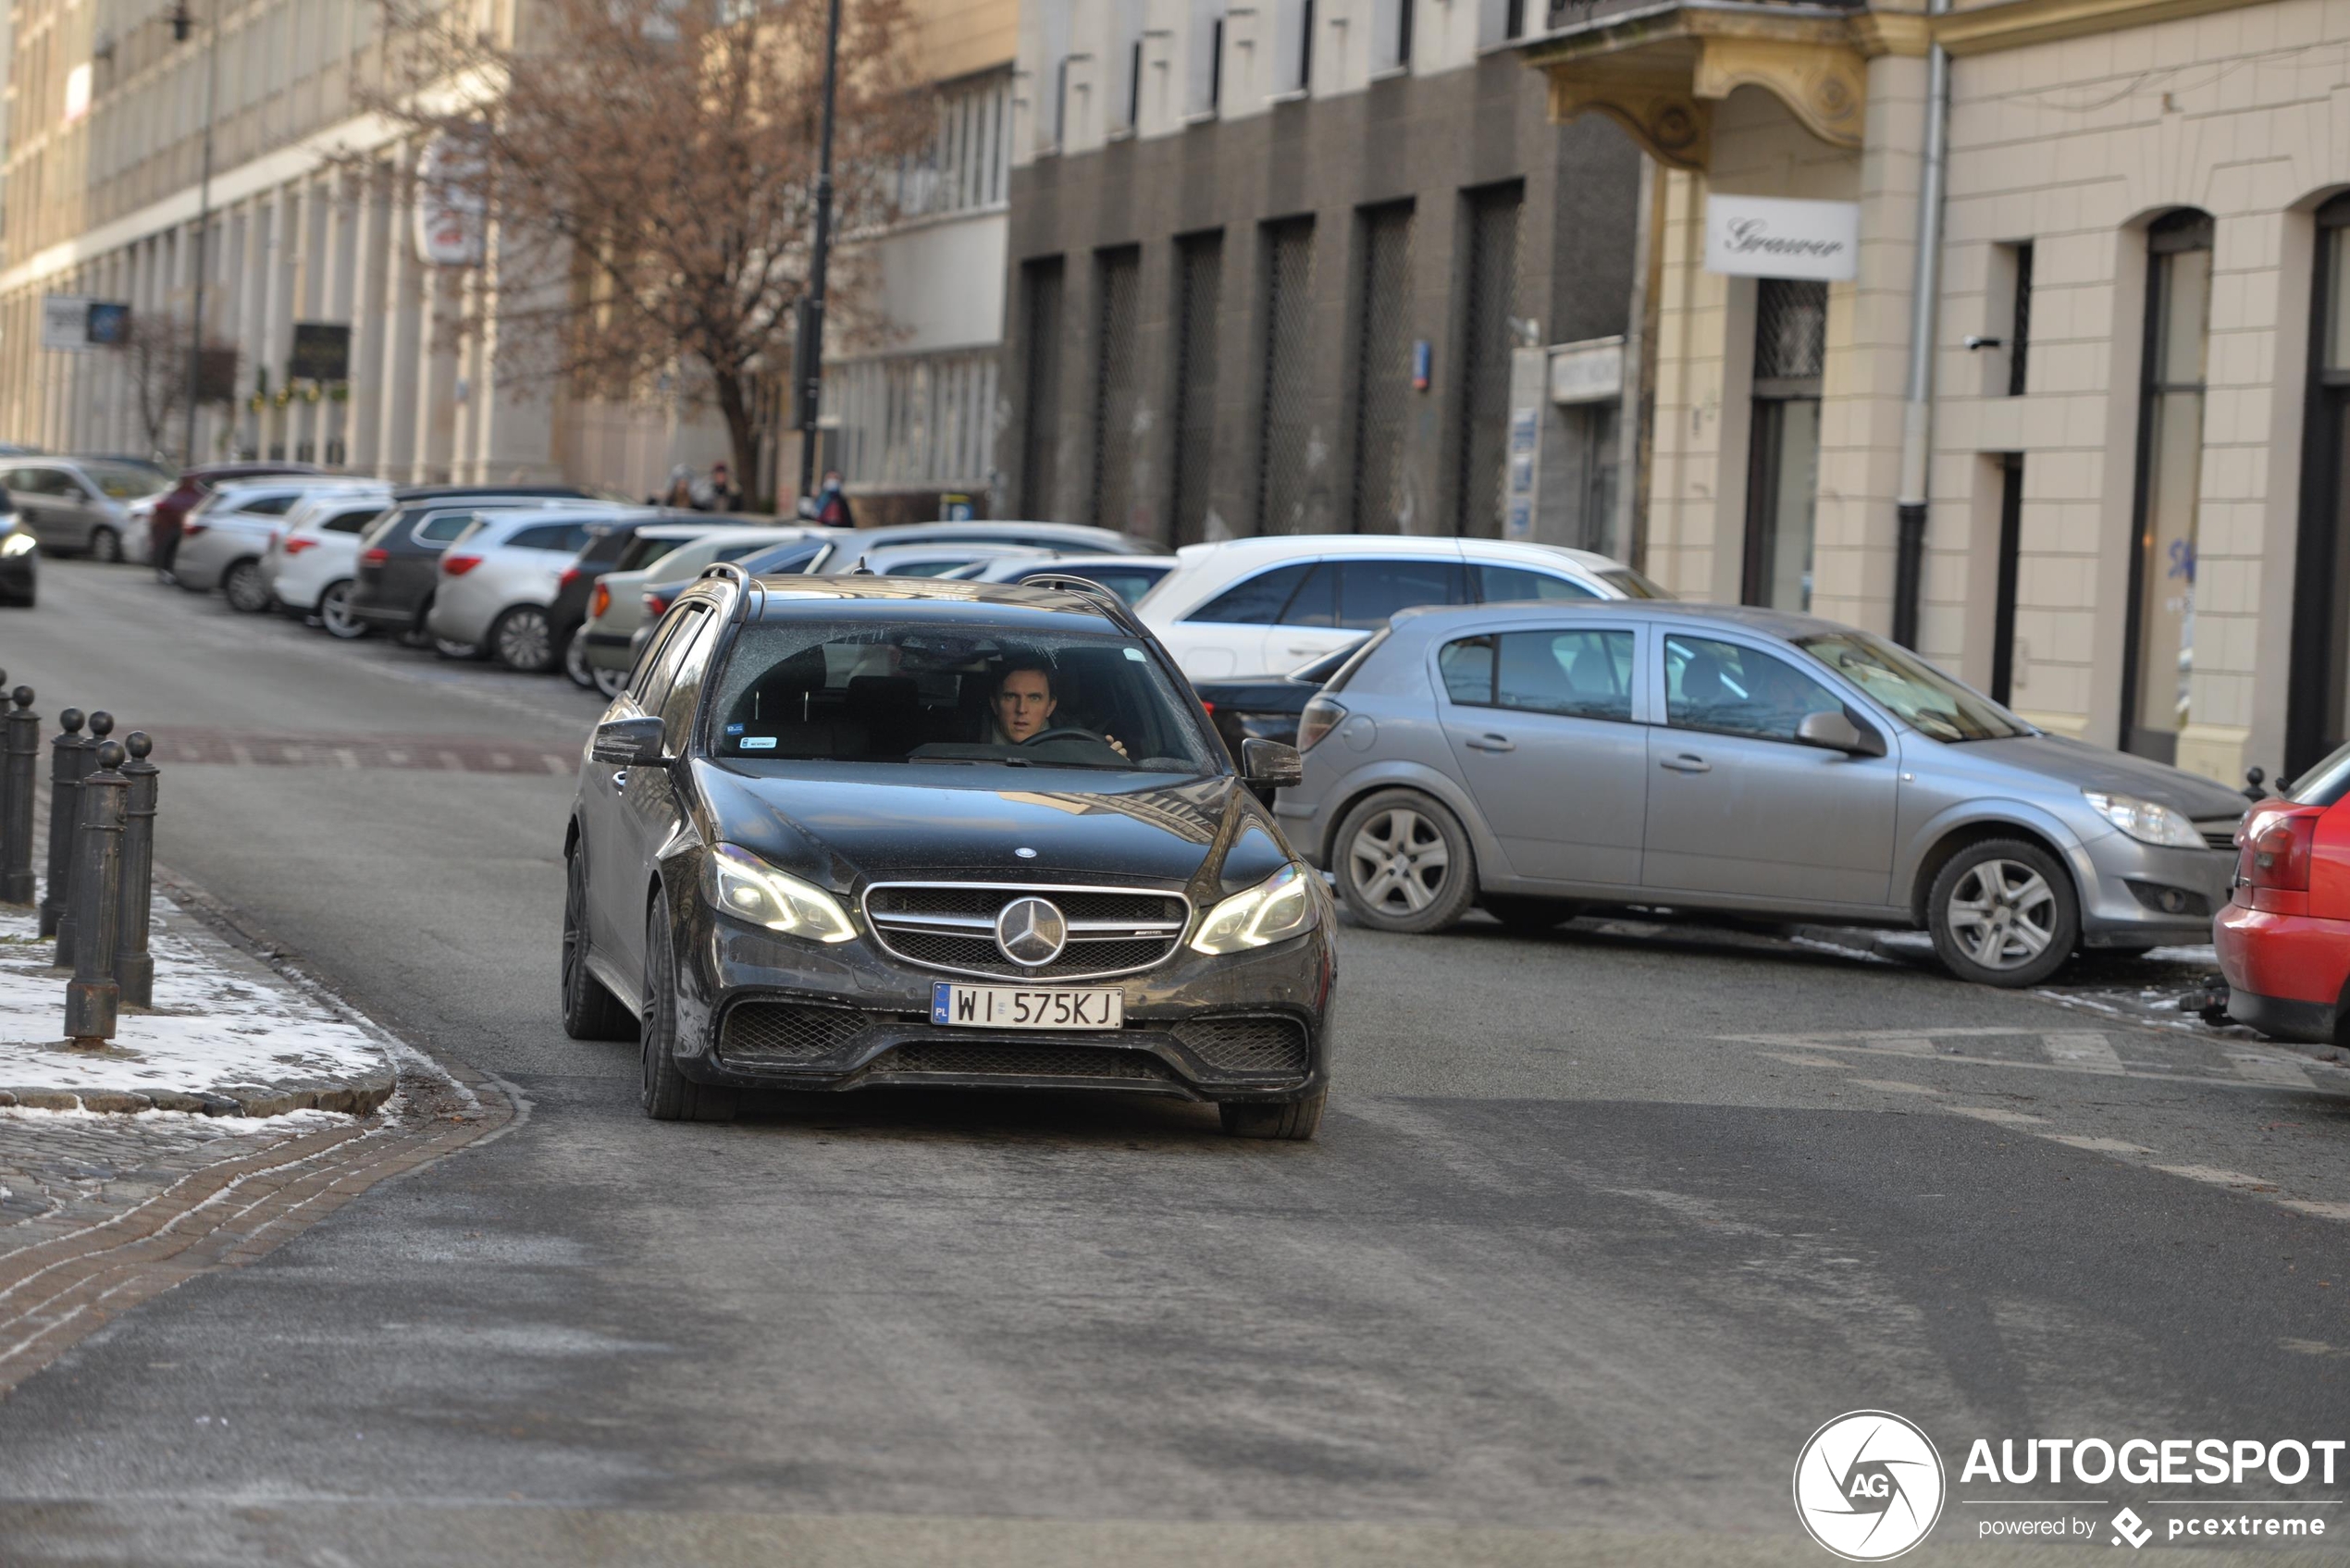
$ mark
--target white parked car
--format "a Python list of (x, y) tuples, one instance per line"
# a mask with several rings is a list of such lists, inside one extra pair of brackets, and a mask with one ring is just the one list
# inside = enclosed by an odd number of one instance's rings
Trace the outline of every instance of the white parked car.
[(486, 653), (509, 669), (534, 674), (556, 670), (562, 652), (554, 631), (553, 610), (563, 574), (588, 541), (590, 527), (642, 510), (596, 503), (585, 506), (505, 510), (483, 512), (441, 552), (426, 626), (438, 649), (454, 658)]
[(392, 503), (393, 490), (389, 484), (362, 484), (319, 491), (303, 498), (291, 507), (263, 556), (263, 572), (277, 602), (294, 613), (315, 617), (330, 635), (344, 641), (365, 636), (370, 628), (349, 614), (349, 600), (356, 571), (360, 534)]
[(1354, 535), (1292, 535), (1245, 538), (1181, 548), (1175, 569), (1138, 602), (1136, 611), (1192, 679), (1268, 679), (1357, 643), (1402, 610), (1418, 606), (1540, 599), (1626, 599), (1672, 597), (1637, 571), (1597, 553), (1552, 546), (1488, 539)]
[(218, 587), (232, 609), (252, 614), (268, 610), (277, 602), (263, 567), (263, 559), (291, 508), (309, 494), (351, 485), (347, 477), (329, 475), (279, 475), (226, 482), (206, 495), (186, 517), (173, 564), (173, 578), (182, 588), (201, 593)]

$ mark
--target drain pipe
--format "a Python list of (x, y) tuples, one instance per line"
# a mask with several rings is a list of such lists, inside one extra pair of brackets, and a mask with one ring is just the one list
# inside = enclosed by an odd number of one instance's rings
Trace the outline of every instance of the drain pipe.
[[(1928, 502), (1935, 338), (1942, 241), (1949, 78), (1948, 54), (1937, 41), (1929, 45), (1927, 99), (1913, 283), (1910, 356), (1898, 505), (1892, 639), (1911, 649), (1918, 642)], [(1930, 0), (1928, 16), (1938, 17), (1947, 12), (1948, 0)]]

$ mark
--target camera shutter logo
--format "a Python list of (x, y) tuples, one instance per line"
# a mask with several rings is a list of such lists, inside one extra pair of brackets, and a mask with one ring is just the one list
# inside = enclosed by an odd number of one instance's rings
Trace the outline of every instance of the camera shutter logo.
[(1837, 1417), (1819, 1428), (1804, 1445), (1795, 1469), (1793, 1489), (1798, 1518), (1813, 1539), (1831, 1553), (1849, 1561), (1874, 1563), (1899, 1556), (1925, 1537), (1938, 1519), (1946, 1500), (1946, 1477), (1939, 1453), (1920, 1428), (1903, 1418), (1882, 1411), (1856, 1411)]
[(996, 937), (1000, 951), (1016, 964), (1032, 968), (1048, 964), (1060, 955), (1069, 936), (1067, 921), (1059, 908), (1043, 898), (1022, 897), (1004, 907), (996, 920)]

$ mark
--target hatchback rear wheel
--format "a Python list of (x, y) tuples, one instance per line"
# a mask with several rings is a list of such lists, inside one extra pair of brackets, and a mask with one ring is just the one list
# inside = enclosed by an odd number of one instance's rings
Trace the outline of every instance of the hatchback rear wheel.
[(1416, 933), (1437, 931), (1456, 921), (1469, 907), (1477, 892), (1474, 856), (1464, 827), (1445, 806), (1418, 791), (1400, 788), (1377, 792), (1357, 804), (1343, 820), (1334, 840), (1341, 896), (1356, 918), (1376, 930)]
[(557, 658), (551, 618), (543, 607), (520, 605), (504, 612), (494, 624), (489, 639), (489, 648), (500, 663), (520, 673), (544, 673), (554, 668)]
[(319, 623), (329, 636), (340, 640), (352, 640), (365, 636), (371, 629), (367, 623), (355, 618), (351, 611), (355, 585), (348, 579), (331, 585), (321, 594), (318, 603)]
[(574, 630), (565, 644), (563, 666), (565, 674), (575, 685), (586, 689), (596, 689), (595, 670), (588, 661), (585, 623)]
[(259, 613), (271, 608), (274, 599), (257, 561), (247, 560), (235, 562), (225, 574), (221, 584), (223, 595), (231, 609), (245, 613)]
[(674, 1058), (677, 1005), (675, 954), (665, 895), (657, 892), (649, 909), (646, 951), (645, 1003), (642, 1014), (642, 1107), (649, 1117), (662, 1120), (725, 1121), (733, 1119), (736, 1101), (733, 1090), (697, 1083), (680, 1073)]
[(123, 560), (123, 549), (120, 536), (113, 528), (102, 525), (93, 529), (90, 537), (89, 553), (94, 561), (106, 563), (118, 563)]
[(2078, 899), (2070, 876), (2054, 856), (2037, 845), (2019, 839), (1991, 839), (1967, 846), (1951, 858), (1936, 875), (1927, 900), (1928, 922), (1938, 957), (1960, 979), (2006, 988), (2024, 988), (2046, 981), (2072, 955), (2080, 932)]

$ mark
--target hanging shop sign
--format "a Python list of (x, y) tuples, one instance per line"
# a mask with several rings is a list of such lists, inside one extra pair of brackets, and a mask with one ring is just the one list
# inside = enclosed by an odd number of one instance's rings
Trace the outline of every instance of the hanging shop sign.
[(416, 242), (419, 258), (428, 265), (472, 266), (480, 265), (484, 257), (487, 202), (480, 185), (486, 161), (476, 137), (444, 133), (427, 145), (419, 159), (416, 171)]
[(43, 349), (75, 352), (123, 346), (130, 337), (130, 305), (82, 296), (49, 295), (43, 298), (41, 340)]
[(1842, 281), (1856, 278), (1860, 209), (1857, 203), (1816, 201), (1711, 194), (1706, 206), (1706, 269), (1718, 274), (1787, 279)]

